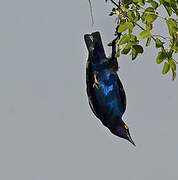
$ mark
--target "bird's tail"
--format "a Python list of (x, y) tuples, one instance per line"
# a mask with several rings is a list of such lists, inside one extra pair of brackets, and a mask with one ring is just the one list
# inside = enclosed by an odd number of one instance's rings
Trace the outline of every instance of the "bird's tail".
[(91, 34), (85, 34), (84, 37), (87, 48), (89, 52), (90, 53), (94, 54), (105, 57), (105, 54), (102, 42), (101, 37), (99, 32), (95, 32)]

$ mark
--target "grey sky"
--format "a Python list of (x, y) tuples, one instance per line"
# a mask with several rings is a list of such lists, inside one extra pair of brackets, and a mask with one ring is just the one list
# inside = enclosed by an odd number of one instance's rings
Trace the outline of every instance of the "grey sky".
[[(95, 24), (92, 29), (89, 11), (88, 0), (83, 1), (35, 0), (2, 0), (0, 8), (0, 89), (0, 179), (5, 180), (105, 180), (113, 179), (132, 180), (159, 180), (178, 179), (178, 144), (177, 140), (178, 134), (177, 130), (178, 122), (177, 114), (178, 86), (177, 80), (172, 83), (170, 74), (164, 77), (161, 73), (162, 65), (156, 65), (155, 58), (157, 51), (154, 47), (149, 47), (143, 55), (133, 62), (128, 55), (119, 59), (120, 68), (119, 75), (125, 88), (127, 96), (127, 108), (124, 118), (130, 129), (133, 138), (137, 146), (136, 148), (124, 140), (112, 135), (93, 114), (88, 105), (85, 87), (85, 66), (88, 55), (83, 39), (83, 35), (97, 30), (101, 32), (106, 51), (109, 56), (110, 50), (106, 45), (113, 37), (114, 25), (114, 19), (107, 16), (112, 6), (104, 4), (104, 0), (98, 1), (93, 1)], [(167, 32), (161, 24), (157, 27), (163, 33)]]

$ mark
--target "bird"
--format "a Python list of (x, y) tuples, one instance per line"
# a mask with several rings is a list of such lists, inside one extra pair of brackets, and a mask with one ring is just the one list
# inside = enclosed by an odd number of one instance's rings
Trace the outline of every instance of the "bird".
[(126, 95), (122, 84), (119, 78), (117, 73), (118, 69), (118, 65), (117, 58), (115, 58), (116, 50), (116, 43), (114, 40), (112, 43), (112, 54), (110, 59), (106, 57), (101, 38), (100, 32), (94, 32), (91, 34), (85, 34), (84, 37), (85, 43), (89, 53), (86, 68), (86, 78), (87, 94), (90, 108), (95, 115), (102, 123), (105, 126), (110, 130), (112, 134), (127, 140), (135, 146), (135, 144), (131, 137), (128, 126), (124, 122), (122, 119), (122, 115), (123, 115), (126, 109)]

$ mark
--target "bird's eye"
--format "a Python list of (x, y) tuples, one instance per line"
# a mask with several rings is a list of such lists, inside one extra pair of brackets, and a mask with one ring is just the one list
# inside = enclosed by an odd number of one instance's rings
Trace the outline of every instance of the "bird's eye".
[(128, 129), (128, 126), (127, 125), (123, 126), (126, 128), (124, 129)]

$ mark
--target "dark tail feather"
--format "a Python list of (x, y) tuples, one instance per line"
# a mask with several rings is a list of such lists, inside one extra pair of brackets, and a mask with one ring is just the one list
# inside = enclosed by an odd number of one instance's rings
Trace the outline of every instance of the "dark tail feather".
[(102, 42), (101, 37), (99, 32), (95, 32), (91, 34), (88, 34), (84, 35), (85, 42), (87, 47), (88, 51), (91, 52), (95, 49), (96, 51), (96, 49), (105, 56), (105, 54)]

